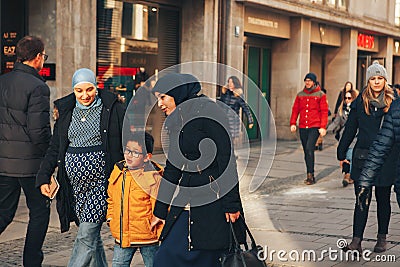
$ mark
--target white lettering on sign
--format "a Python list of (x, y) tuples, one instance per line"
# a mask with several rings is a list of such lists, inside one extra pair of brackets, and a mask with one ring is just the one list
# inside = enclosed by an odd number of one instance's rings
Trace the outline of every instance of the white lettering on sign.
[(278, 28), (278, 22), (269, 20), (262, 19), (249, 16), (248, 19), (248, 23), (256, 25), (258, 25), (271, 28)]

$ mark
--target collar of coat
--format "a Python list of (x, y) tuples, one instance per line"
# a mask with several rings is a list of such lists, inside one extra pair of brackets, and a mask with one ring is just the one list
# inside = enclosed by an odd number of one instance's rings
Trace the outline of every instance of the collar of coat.
[[(55, 101), (54, 102), (55, 108), (56, 106), (59, 111), (71, 110), (75, 107), (76, 103), (76, 98), (74, 93), (72, 93)], [(111, 92), (107, 91), (103, 89), (99, 89), (98, 92), (103, 104), (106, 108), (111, 108), (114, 102), (119, 101), (117, 96)]]
[(13, 71), (21, 71), (30, 74), (43, 81), (43, 82), (47, 81), (41, 76), (40, 76), (38, 71), (34, 68), (26, 64), (20, 62), (16, 62), (14, 65)]
[[(157, 163), (153, 161), (149, 163), (145, 164), (144, 171), (141, 169), (128, 171), (133, 175), (137, 172), (141, 172), (143, 177), (140, 181), (140, 185), (149, 187), (157, 182), (156, 176), (162, 176), (163, 172), (163, 168)], [(114, 171), (116, 170), (120, 171), (118, 175), (111, 175), (109, 182), (111, 184), (115, 183), (127, 168), (124, 160), (117, 162), (114, 167)], [(154, 179), (149, 179), (152, 177)]]
[(307, 94), (311, 94), (316, 92), (321, 91), (321, 89), (319, 85), (317, 85), (316, 88), (310, 91), (308, 89), (304, 88), (303, 91), (303, 92)]

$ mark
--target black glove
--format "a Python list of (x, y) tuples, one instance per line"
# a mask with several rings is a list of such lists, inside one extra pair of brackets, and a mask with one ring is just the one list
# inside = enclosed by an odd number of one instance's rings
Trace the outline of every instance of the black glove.
[(367, 209), (370, 203), (369, 202), (370, 195), (371, 189), (370, 187), (359, 186), (358, 189), (359, 192), (357, 196), (357, 204), (360, 210), (362, 211), (365, 209)]
[(338, 142), (340, 139), (340, 133), (338, 132), (336, 132), (335, 137), (335, 138)]
[(350, 173), (350, 164), (346, 162), (343, 162), (342, 167), (342, 173)]

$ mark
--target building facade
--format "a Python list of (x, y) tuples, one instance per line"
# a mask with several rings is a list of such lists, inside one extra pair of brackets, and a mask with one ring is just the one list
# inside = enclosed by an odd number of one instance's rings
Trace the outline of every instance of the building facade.
[[(297, 92), (302, 89), (304, 75), (310, 71), (315, 72), (321, 85), (327, 90), (328, 101), (332, 111), (340, 89), (350, 80), (359, 90), (365, 85), (365, 70), (374, 59), (379, 60), (387, 69), (390, 83), (400, 83), (400, 58), (399, 1), (395, 0), (183, 0), (159, 0), (145, 1), (123, 0), (17, 0), (12, 1), (1, 1), (0, 7), (1, 17), (0, 26), (2, 40), (1, 73), (9, 71), (13, 65), (13, 45), (23, 36), (28, 34), (42, 37), (46, 44), (46, 52), (50, 56), (43, 74), (48, 80), (53, 100), (71, 92), (71, 77), (76, 68), (87, 67), (96, 70), (100, 86), (106, 89), (128, 91), (134, 86), (134, 79), (140, 67), (144, 67), (150, 76), (167, 67), (180, 63), (195, 61), (208, 61), (226, 64), (245, 73), (257, 84), (270, 106), (275, 119), (278, 139), (295, 139), (288, 129), (292, 103)], [(204, 93), (215, 98), (219, 93), (218, 87), (207, 87)], [(248, 94), (244, 83), (247, 100), (255, 105), (260, 101), (259, 96)], [(255, 126), (248, 134), (254, 140), (261, 136)], [(252, 110), (262, 118), (261, 111)]]

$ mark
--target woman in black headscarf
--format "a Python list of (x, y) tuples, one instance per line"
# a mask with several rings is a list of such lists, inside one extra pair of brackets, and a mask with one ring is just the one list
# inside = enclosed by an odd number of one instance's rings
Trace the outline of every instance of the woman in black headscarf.
[(158, 80), (153, 91), (158, 100), (158, 105), (167, 116), (165, 125), (169, 138), (169, 149), (163, 177), (160, 187), (154, 212), (155, 216), (165, 220), (165, 225), (160, 237), (162, 242), (154, 261), (154, 267), (204, 266), (213, 267), (220, 266), (220, 260), (221, 252), (228, 248), (230, 231), (228, 220), (235, 222), (242, 211), (241, 199), (239, 193), (237, 168), (228, 131), (229, 127), (225, 113), (215, 102), (203, 95), (197, 95), (201, 89), (200, 84), (196, 78), (188, 74), (168, 74)]

